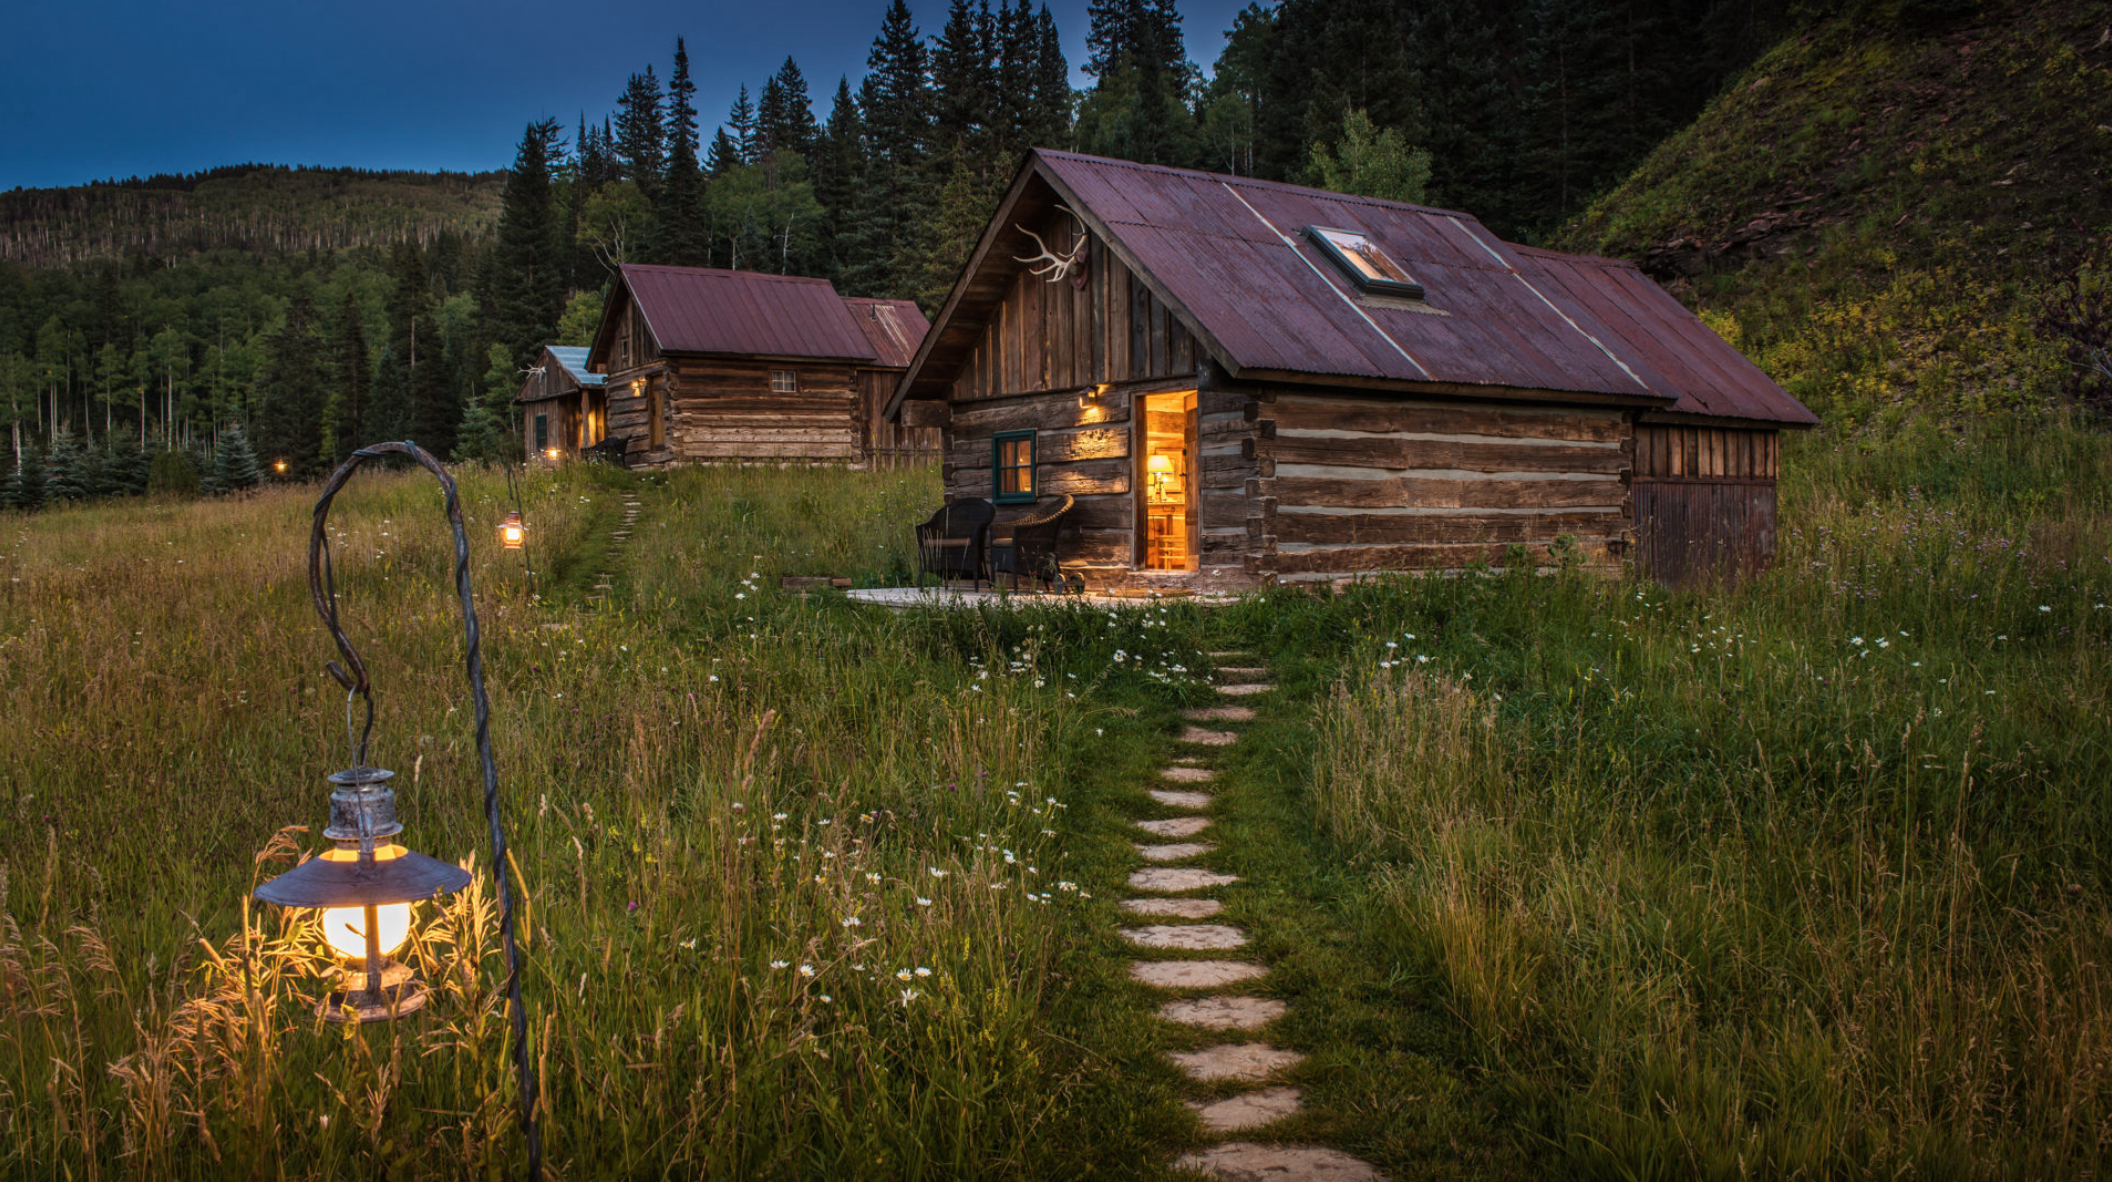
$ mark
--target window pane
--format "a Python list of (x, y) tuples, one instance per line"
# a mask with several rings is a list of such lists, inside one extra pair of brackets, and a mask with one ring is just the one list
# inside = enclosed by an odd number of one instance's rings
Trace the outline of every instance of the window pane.
[(1376, 245), (1363, 235), (1334, 231), (1321, 231), (1327, 241), (1338, 249), (1366, 278), (1404, 283), (1412, 282), (1408, 274)]

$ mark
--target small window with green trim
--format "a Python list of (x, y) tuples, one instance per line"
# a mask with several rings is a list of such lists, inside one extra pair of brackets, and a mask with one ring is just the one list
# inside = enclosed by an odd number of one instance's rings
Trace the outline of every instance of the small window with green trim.
[(998, 503), (1032, 502), (1036, 495), (1034, 464), (1035, 431), (1027, 430), (997, 433), (993, 438), (993, 475), (994, 501)]
[(534, 426), (535, 450), (540, 452), (548, 448), (548, 414), (537, 414), (534, 418)]

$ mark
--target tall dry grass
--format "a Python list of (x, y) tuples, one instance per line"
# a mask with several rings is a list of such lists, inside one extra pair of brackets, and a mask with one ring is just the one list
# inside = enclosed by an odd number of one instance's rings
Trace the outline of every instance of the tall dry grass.
[[(531, 482), (528, 516), (549, 599), (533, 601), (518, 561), (491, 538), (503, 485), (493, 472), (463, 475), (503, 790), (515, 859), (545, 1139), (554, 1176), (899, 1177), (1010, 1174), (1049, 1152), (1031, 1138), (1064, 1091), (1042, 1077), (1047, 1034), (1037, 1026), (1053, 937), (1076, 893), (1058, 886), (1064, 809), (1056, 783), (1083, 726), (1076, 704), (1049, 686), (1036, 645), (780, 595), (779, 571), (898, 546), (907, 516), (756, 518), (738, 507), (827, 494), (893, 505), (926, 492), (897, 475), (754, 473), (647, 491), (655, 528), (639, 533), (634, 613), (568, 605), (567, 559), (594, 546), (629, 478), (573, 469)], [(520, 1163), (471, 719), (437, 496), (424, 476), (363, 476), (337, 501), (337, 575), (348, 629), (373, 670), (379, 711), (373, 761), (394, 768), (408, 843), (479, 872), (471, 890), (425, 909), (407, 958), (434, 990), (424, 1014), (363, 1030), (324, 1025), (311, 1006), (335, 974), (311, 919), (244, 901), (252, 885), (320, 845), (327, 773), (348, 761), (343, 695), (319, 668), (331, 651), (305, 600), (306, 489), (207, 504), (109, 506), (0, 519), (0, 718), (0, 1138), (0, 1172), (28, 1177), (453, 1176), (510, 1172)]]
[(1581, 1175), (1601, 1177), (2099, 1177), (2112, 1153), (2112, 889), (2107, 690), (2112, 662), (2110, 450), (2102, 439), (1931, 441), (1940, 453), (1865, 461), (1939, 476), (1931, 485), (1842, 477), (1857, 460), (1807, 455), (1790, 488), (1781, 569), (1740, 592), (1673, 595), (1645, 586), (1515, 577), (1367, 588), (1328, 609), (1361, 629), (1357, 663), (1321, 706), (1316, 804), (1325, 823), (1371, 861), (1403, 956), (1428, 965), (1535, 1127)]

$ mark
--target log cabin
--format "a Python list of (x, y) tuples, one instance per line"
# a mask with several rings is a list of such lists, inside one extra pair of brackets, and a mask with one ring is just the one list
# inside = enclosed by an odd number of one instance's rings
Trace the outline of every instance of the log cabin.
[(869, 464), (938, 456), (939, 431), (904, 427), (884, 417), (885, 406), (929, 324), (912, 302), (841, 297), (825, 279), (715, 269), (624, 264), (618, 270), (585, 365), (604, 380), (607, 437), (621, 441), (623, 461), (634, 469), (682, 463)]
[(606, 400), (603, 391), (604, 376), (587, 370), (588, 348), (546, 345), (531, 368), (515, 401), (521, 407), (524, 455), (551, 463), (577, 454), (582, 449), (599, 443), (605, 434)]
[(1063, 568), (1095, 588), (1219, 588), (1504, 564), (1580, 562), (1611, 571), (1628, 562), (1665, 581), (1742, 575), (1766, 567), (1774, 551), (1779, 432), (1816, 426), (1815, 416), (1630, 263), (1506, 244), (1466, 213), (1223, 175), (1037, 149), (1028, 155), (888, 404), (892, 419), (946, 429), (945, 495), (991, 498), (1006, 508), (1070, 493), (1077, 532), (1063, 554)]

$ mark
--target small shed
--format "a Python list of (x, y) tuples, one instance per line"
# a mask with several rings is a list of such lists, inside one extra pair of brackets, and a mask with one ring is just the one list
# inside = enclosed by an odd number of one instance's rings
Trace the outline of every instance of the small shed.
[(889, 403), (890, 418), (946, 428), (946, 495), (993, 498), (1003, 507), (1070, 493), (1079, 532), (1064, 565), (1093, 586), (1228, 586), (1506, 563), (1521, 545), (1541, 563), (1565, 557), (1613, 569), (1629, 559), (1667, 580), (1764, 568), (1773, 555), (1778, 432), (1817, 424), (1809, 411), (1630, 264), (1506, 244), (1466, 213), (1243, 178), (1038, 149), (1027, 158)]
[(935, 430), (906, 429), (884, 417), (885, 404), (928, 328), (928, 321), (911, 302), (844, 298), (824, 279), (715, 269), (624, 264), (619, 268), (586, 365), (605, 380), (608, 436), (622, 440), (625, 462), (634, 468), (687, 462), (881, 464), (936, 459), (941, 435)]
[(606, 399), (603, 393), (604, 375), (587, 371), (587, 348), (549, 345), (542, 349), (514, 401), (521, 406), (524, 454), (530, 458), (556, 462), (600, 442), (605, 435)]

